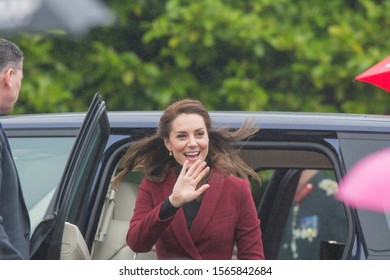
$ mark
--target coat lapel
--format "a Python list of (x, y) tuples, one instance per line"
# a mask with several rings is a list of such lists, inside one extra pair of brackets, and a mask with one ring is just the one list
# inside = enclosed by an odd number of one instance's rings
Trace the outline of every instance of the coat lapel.
[(198, 260), (203, 259), (195, 245), (195, 244), (187, 228), (187, 225), (183, 209), (180, 209), (177, 213), (175, 217), (175, 221), (176, 222), (172, 223), (172, 228), (178, 242), (186, 253), (190, 256), (191, 260), (192, 259)]
[[(171, 225), (172, 229), (177, 241), (181, 246), (186, 253), (193, 259), (202, 259), (202, 257), (198, 251), (188, 230), (187, 225), (186, 219), (182, 207), (176, 214), (174, 220)], [(165, 185), (164, 190), (165, 190), (164, 197), (168, 197), (171, 193), (176, 180), (175, 172), (170, 173)]]
[(224, 175), (216, 170), (214, 169), (209, 181), (210, 186), (206, 191), (202, 200), (200, 209), (193, 222), (190, 230), (190, 234), (192, 238), (193, 242), (196, 242), (207, 226), (215, 210), (217, 203), (222, 192), (223, 187)]
[[(207, 226), (210, 221), (212, 214), (215, 210), (217, 203), (223, 189), (224, 175), (218, 171), (214, 169), (209, 181), (210, 186), (205, 193), (199, 210), (192, 224), (190, 231), (188, 231), (187, 224), (183, 209), (179, 209), (175, 216), (174, 221), (171, 225), (174, 233), (178, 242), (192, 259), (202, 259), (202, 257), (197, 249), (195, 245), (196, 242)], [(171, 193), (176, 180), (176, 177), (173, 171), (169, 176), (165, 186), (165, 192), (164, 196), (168, 197)]]

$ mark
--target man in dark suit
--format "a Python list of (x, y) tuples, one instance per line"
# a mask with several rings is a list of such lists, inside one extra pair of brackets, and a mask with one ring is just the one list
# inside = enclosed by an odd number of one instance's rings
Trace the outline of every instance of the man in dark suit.
[[(6, 136), (0, 122), (0, 259), (28, 259), (30, 254), (30, 224), (29, 215), (25, 204), (19, 179), (16, 168)], [(13, 108), (18, 98), (23, 76), (23, 66), (24, 54), (17, 45), (5, 39), (0, 38), (0, 115), (8, 114)]]

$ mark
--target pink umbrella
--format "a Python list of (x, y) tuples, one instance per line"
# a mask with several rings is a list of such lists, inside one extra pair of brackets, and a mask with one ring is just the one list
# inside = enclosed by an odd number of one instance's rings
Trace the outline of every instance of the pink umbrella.
[(390, 148), (386, 148), (367, 156), (354, 165), (347, 173), (339, 184), (339, 191), (336, 195), (336, 198), (342, 201), (349, 206), (382, 212), (390, 212)]
[(356, 77), (355, 78), (356, 80), (373, 84), (385, 90), (390, 91), (390, 56), (383, 60), (373, 66), (367, 70)]

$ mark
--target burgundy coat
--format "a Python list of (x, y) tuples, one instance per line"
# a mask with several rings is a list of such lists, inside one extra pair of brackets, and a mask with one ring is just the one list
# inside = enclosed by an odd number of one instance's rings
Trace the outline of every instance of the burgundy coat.
[(190, 230), (188, 230), (184, 213), (181, 207), (174, 216), (164, 220), (159, 219), (159, 213), (163, 202), (171, 193), (176, 180), (175, 171), (171, 172), (163, 182), (157, 184), (144, 179), (140, 186), (133, 215), (127, 235), (127, 243), (134, 252), (149, 252), (155, 244), (158, 259), (196, 259), (200, 260), (221, 259), (231, 259), (235, 242), (237, 246), (237, 259), (264, 259), (263, 247), (259, 221), (251, 194), (248, 181), (224, 174), (213, 169), (213, 173), (209, 181), (210, 187), (206, 190), (199, 210), (193, 222)]

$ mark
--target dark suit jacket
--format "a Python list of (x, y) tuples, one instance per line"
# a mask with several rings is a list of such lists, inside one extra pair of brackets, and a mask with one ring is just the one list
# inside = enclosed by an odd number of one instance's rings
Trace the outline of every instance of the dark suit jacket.
[(235, 242), (238, 250), (237, 257), (241, 259), (264, 259), (263, 247), (259, 221), (251, 194), (248, 181), (224, 174), (214, 169), (209, 182), (210, 186), (205, 193), (198, 213), (193, 222), (190, 230), (188, 230), (184, 213), (181, 207), (174, 216), (164, 220), (159, 219), (159, 214), (163, 201), (170, 195), (177, 178), (173, 170), (162, 183), (156, 184), (144, 179), (140, 186), (134, 211), (127, 236), (127, 243), (134, 252), (145, 252), (150, 251), (155, 243), (158, 259), (231, 259)]
[(9, 150), (9, 146), (0, 124), (0, 259), (28, 259), (30, 252), (30, 224), (29, 215), (24, 201), (17, 171), (10, 151)]

